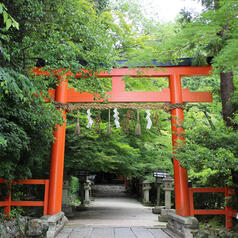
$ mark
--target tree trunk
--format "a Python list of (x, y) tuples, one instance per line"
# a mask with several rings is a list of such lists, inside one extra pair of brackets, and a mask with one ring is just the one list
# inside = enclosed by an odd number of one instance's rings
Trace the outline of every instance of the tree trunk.
[[(233, 78), (233, 74), (232, 72), (228, 72), (226, 73), (220, 73), (220, 87), (221, 93), (222, 107), (223, 119), (228, 127), (233, 127), (235, 130), (237, 126), (232, 123), (233, 114), (232, 116), (233, 111), (231, 99), (232, 98), (232, 94), (234, 90)], [(231, 169), (232, 182), (235, 184), (238, 184), (238, 173), (233, 169)], [(235, 195), (238, 201), (238, 188), (235, 188)]]
[(221, 95), (222, 107), (223, 119), (225, 122), (227, 126), (233, 126), (232, 120), (232, 112), (233, 112), (231, 100), (232, 94), (234, 90), (233, 77), (233, 73), (231, 72), (225, 72), (227, 73), (221, 72), (220, 75), (220, 85)]

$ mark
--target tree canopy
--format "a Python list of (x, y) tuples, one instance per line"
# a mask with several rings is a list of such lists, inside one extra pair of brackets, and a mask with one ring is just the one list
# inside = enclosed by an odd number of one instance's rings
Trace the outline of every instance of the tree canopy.
[[(0, 63), (1, 67), (1, 128), (0, 132), (1, 144), (1, 177), (8, 178), (46, 177), (49, 170), (50, 144), (53, 140), (52, 132), (56, 122), (61, 123), (62, 119), (52, 103), (46, 104), (41, 97), (32, 96), (43, 91), (46, 96), (47, 89), (56, 85), (55, 77), (36, 77), (30, 73), (30, 67), (44, 67), (48, 70), (63, 68), (69, 69), (73, 72), (78, 72), (82, 67), (90, 70), (92, 74), (102, 69), (110, 69), (113, 65), (113, 61), (125, 56), (136, 45), (141, 45), (146, 38), (144, 22), (138, 18), (139, 8), (133, 10), (130, 3), (125, 1), (118, 5), (109, 5), (108, 1), (98, 1), (70, 0), (53, 2), (51, 1), (25, 1), (17, 0), (13, 2), (3, 1), (2, 6), (2, 14), (4, 18), (1, 41), (3, 56)], [(77, 168), (88, 168), (92, 171), (112, 171), (133, 176), (139, 175), (144, 176), (148, 173), (148, 167), (156, 168), (160, 162), (155, 157), (159, 157), (166, 161), (164, 167), (171, 168), (171, 155), (161, 150), (156, 151), (160, 146), (156, 139), (152, 140), (146, 135), (140, 138), (136, 138), (133, 132), (129, 137), (118, 132), (110, 137), (105, 135), (105, 130), (99, 137), (92, 132), (88, 133), (82, 129), (82, 135), (75, 137), (73, 127), (75, 122), (70, 120), (76, 116), (72, 113), (68, 120), (69, 127), (66, 141), (69, 145), (66, 154), (66, 168), (70, 169)], [(69, 80), (69, 85), (83, 91), (98, 91), (102, 93), (108, 86), (98, 79), (91, 80), (86, 78), (85, 80)], [(161, 147), (170, 147), (169, 138), (166, 132)], [(105, 115), (101, 126), (106, 128), (106, 120)], [(150, 132), (157, 138), (163, 136), (154, 132)], [(149, 25), (149, 21), (145, 24)]]

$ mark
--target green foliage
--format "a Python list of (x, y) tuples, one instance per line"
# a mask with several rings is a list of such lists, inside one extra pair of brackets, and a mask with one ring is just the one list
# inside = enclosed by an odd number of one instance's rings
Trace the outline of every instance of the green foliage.
[[(238, 133), (227, 128), (223, 125), (219, 125), (219, 123), (215, 123), (216, 131), (210, 128), (203, 125), (197, 126), (196, 125), (196, 129), (187, 129), (186, 137), (187, 139), (186, 144), (180, 152), (179, 150), (178, 158), (182, 165), (191, 171), (191, 175), (198, 183), (216, 186), (223, 186), (228, 183), (230, 184), (231, 182), (230, 178), (231, 170), (238, 171), (238, 146), (237, 141)], [(217, 176), (224, 179), (216, 180)]]
[(94, 5), (98, 10), (100, 12), (104, 11), (106, 8), (107, 6), (108, 8), (109, 1), (107, 0), (92, 0), (92, 2)]
[[(113, 60), (121, 56), (137, 45), (144, 45), (143, 41), (147, 39), (144, 35), (144, 31), (150, 23), (143, 20), (139, 11), (139, 7), (131, 8), (130, 3), (125, 1), (119, 5), (109, 6), (107, 1), (66, 0), (54, 2), (48, 0), (42, 1), (29, 1), (17, 0), (11, 3), (7, 0), (0, 4), (5, 24), (5, 31), (1, 46), (9, 60), (8, 68), (3, 68), (6, 64), (4, 59), (0, 59), (0, 83), (1, 117), (0, 136), (1, 156), (0, 168), (0, 177), (13, 178), (24, 178), (33, 176), (44, 177), (48, 170), (49, 145), (52, 140), (52, 130), (56, 123), (62, 121), (52, 104), (44, 104), (40, 92), (47, 96), (47, 88), (56, 86), (55, 77), (34, 77), (26, 69), (35, 65), (36, 61), (43, 58), (46, 63), (46, 68), (51, 70), (61, 68), (69, 69), (73, 72), (79, 72), (82, 67), (87, 68), (93, 74), (102, 69), (109, 69), (112, 65)], [(111, 140), (106, 137), (105, 133), (101, 143), (99, 138), (92, 133), (81, 138), (82, 144), (73, 145), (78, 142), (72, 134), (67, 135), (72, 139), (71, 149), (75, 151), (73, 158), (66, 167), (84, 168), (89, 166), (93, 171), (96, 166), (98, 171), (122, 170), (129, 174), (134, 169), (132, 161), (139, 160), (139, 150), (144, 148), (130, 146), (131, 141), (121, 134), (118, 141), (116, 137)], [(93, 77), (82, 79), (69, 79), (69, 84), (81, 91), (104, 92), (109, 85)], [(122, 161), (117, 155), (121, 153), (125, 155)], [(108, 151), (103, 151), (104, 145), (108, 146)], [(85, 146), (86, 144), (95, 145), (94, 148)], [(143, 168), (143, 163), (138, 163), (139, 168)], [(150, 145), (146, 151), (152, 150)], [(38, 97), (32, 96), (38, 93)], [(95, 156), (98, 160), (92, 160)], [(78, 161), (79, 156), (83, 159)], [(140, 29), (140, 33), (135, 33)]]
[[(107, 112), (102, 111), (101, 131), (100, 136), (95, 130), (95, 126), (91, 130), (86, 128), (86, 116), (84, 112), (80, 112), (80, 135), (74, 135), (76, 117), (72, 113), (68, 121), (66, 143), (65, 165), (66, 171), (75, 172), (79, 169), (86, 170), (93, 172), (100, 172), (100, 171), (119, 174), (131, 177), (143, 177), (157, 169), (167, 169), (172, 170), (172, 166), (171, 159), (172, 155), (170, 145), (170, 138), (163, 127), (159, 133), (156, 128), (150, 131), (145, 129), (146, 125), (145, 120), (142, 115), (146, 115), (141, 113), (141, 116), (142, 136), (136, 136), (134, 135), (136, 121), (131, 124), (131, 128), (128, 134), (123, 133), (121, 128), (117, 129), (111, 124), (112, 135), (107, 135)], [(162, 113), (159, 124), (165, 124), (167, 127), (166, 118)], [(122, 116), (125, 111), (119, 110)]]
[[(185, 111), (185, 124), (184, 122), (186, 141), (186, 145), (179, 149), (177, 157), (184, 167), (188, 168), (189, 177), (193, 182), (193, 186), (223, 186), (227, 184), (232, 185), (236, 185), (234, 180), (231, 176), (231, 171), (237, 171), (238, 167), (238, 145), (236, 139), (238, 135), (236, 130), (232, 128), (227, 128), (224, 124), (221, 112), (221, 101), (219, 93), (219, 78), (215, 76), (207, 78), (189, 78), (191, 79), (183, 78), (183, 85), (197, 91), (212, 91), (214, 102), (210, 104), (205, 104), (201, 105), (197, 104), (191, 104), (187, 105), (187, 111)], [(217, 179), (218, 176), (221, 179)]]
[(79, 195), (80, 187), (79, 179), (77, 177), (71, 176), (70, 175), (69, 186), (69, 194), (68, 194), (70, 198), (70, 202), (72, 206), (78, 206), (80, 203), (80, 199)]
[[(10, 5), (8, 1), (4, 1), (10, 12), (20, 24), (20, 31), (11, 30), (9, 33), (12, 41), (6, 45), (7, 49), (11, 56), (12, 60), (19, 66), (23, 65), (24, 68), (35, 65), (37, 58), (43, 58), (50, 69), (67, 68), (74, 72), (79, 72), (82, 67), (89, 69), (92, 74), (98, 70), (111, 68), (113, 60), (117, 58), (122, 44), (125, 49), (130, 42), (134, 42), (131, 31), (131, 25), (126, 23), (123, 16), (118, 12), (113, 11), (106, 7), (107, 1), (68, 0), (53, 2), (48, 0), (44, 1), (30, 1), (26, 2), (19, 0)], [(96, 90), (98, 83), (88, 79), (80, 80), (69, 80), (73, 85), (78, 87), (82, 90)], [(96, 10), (100, 8), (100, 13)]]
[(0, 15), (1, 13), (3, 17), (3, 21), (5, 25), (5, 29), (8, 30), (11, 26), (17, 28), (19, 31), (19, 24), (11, 17), (12, 16), (8, 14), (7, 9), (3, 3), (0, 3)]
[(141, 78), (130, 77), (126, 76), (125, 78), (124, 76), (126, 91), (161, 91), (163, 87), (164, 88), (168, 88), (168, 79), (166, 78), (147, 78), (139, 77)]
[(225, 1), (221, 0), (217, 0), (215, 6), (211, 3), (214, 1), (204, 1), (207, 7), (202, 14), (194, 15), (190, 12), (186, 12), (183, 10), (178, 18), (176, 24), (170, 24), (172, 23), (161, 25), (157, 24), (157, 30), (154, 26), (152, 32), (144, 42), (143, 48), (139, 46), (127, 54), (132, 58), (134, 62), (141, 62), (145, 61), (149, 62), (153, 59), (157, 59), (160, 63), (171, 59), (175, 60), (182, 57), (195, 57), (196, 59), (195, 65), (205, 65), (205, 57), (210, 56), (214, 56), (212, 63), (215, 72), (226, 71), (234, 71), (238, 69), (237, 59), (237, 31), (238, 27), (237, 10), (238, 6), (236, 0), (231, 0)]
[[(128, 3), (109, 5), (107, 0), (94, 0), (90, 1), (82, 0), (70, 0), (53, 2), (48, 0), (42, 1), (27, 1), (18, 0), (11, 4), (7, 0), (3, 2), (7, 7), (10, 14), (13, 15), (20, 26), (19, 30), (13, 29), (9, 29), (7, 36), (10, 41), (3, 41), (3, 45), (6, 52), (11, 58), (11, 64), (15, 67), (26, 70), (29, 67), (33, 67), (43, 58), (46, 64), (46, 69), (51, 70), (62, 68), (69, 69), (73, 72), (78, 72), (83, 68), (88, 69), (92, 77), (81, 79), (69, 78), (69, 83), (71, 87), (75, 87), (80, 91), (98, 92), (103, 95), (104, 88), (101, 85), (99, 80), (94, 77), (94, 74), (102, 69), (106, 70), (110, 70), (113, 65), (114, 60), (123, 56), (137, 45), (143, 44), (146, 37), (144, 33), (137, 34), (137, 30), (141, 28), (140, 24), (146, 21), (138, 16), (142, 16), (137, 8), (125, 7)], [(52, 87), (56, 84), (55, 77), (47, 77), (44, 81), (45, 88)], [(143, 29), (149, 29), (149, 27), (143, 27)], [(137, 20), (133, 19), (137, 16)], [(132, 25), (130, 21), (134, 21)], [(42, 85), (37, 86), (42, 87)]]
[[(17, 207), (15, 208), (11, 208), (11, 213), (10, 211), (9, 217), (6, 217), (4, 214), (0, 212), (0, 222), (5, 222), (9, 220), (15, 219), (19, 220), (19, 218), (21, 218), (23, 213), (23, 209), (21, 207)], [(0, 236), (1, 234), (1, 229), (0, 231)]]
[[(53, 105), (44, 103), (41, 97), (32, 95), (37, 92), (37, 90), (29, 79), (23, 75), (13, 70), (6, 68), (0, 68), (0, 96), (0, 116), (0, 136), (1, 140), (0, 147), (0, 177), (10, 179), (31, 177), (32, 172), (36, 172), (34, 166), (38, 165), (39, 169), (43, 162), (42, 157), (49, 147), (53, 139), (52, 132), (55, 122), (60, 122), (60, 118)], [(48, 158), (47, 152), (45, 157)], [(41, 142), (39, 145), (39, 139)]]
[(79, 179), (77, 177), (71, 176), (70, 177), (70, 185), (69, 183), (70, 187), (70, 193), (73, 194), (77, 194), (79, 191)]
[(21, 213), (22, 214), (23, 213), (23, 209), (20, 207), (16, 207), (18, 208), (12, 208), (10, 214), (9, 219), (12, 219), (17, 218), (18, 219), (22, 217)]
[(4, 59), (10, 60), (9, 56), (6, 51), (3, 47), (2, 41), (8, 41), (9, 39), (7, 34), (6, 33), (9, 29), (10, 27), (14, 27), (19, 30), (19, 26), (18, 22), (17, 22), (8, 14), (7, 9), (3, 3), (0, 3), (0, 15), (1, 15), (3, 19), (4, 27), (3, 25), (1, 29), (0, 27), (0, 40), (1, 38), (0, 45), (0, 53), (3, 55)]

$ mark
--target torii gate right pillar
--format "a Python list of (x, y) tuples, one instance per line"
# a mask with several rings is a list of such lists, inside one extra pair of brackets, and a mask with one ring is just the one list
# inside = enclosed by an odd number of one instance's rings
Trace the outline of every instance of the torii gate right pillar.
[[(175, 194), (176, 214), (182, 216), (190, 216), (189, 202), (188, 179), (188, 177), (186, 169), (181, 167), (179, 162), (175, 158), (173, 159), (174, 167)], [(173, 152), (175, 155), (175, 150), (177, 146), (180, 142), (184, 140), (184, 130), (182, 126), (184, 119), (183, 108), (176, 108), (171, 111), (171, 120), (172, 136), (172, 140)], [(179, 103), (183, 103), (182, 93), (181, 76), (178, 74), (173, 74), (169, 76), (169, 84), (170, 90), (171, 104)]]

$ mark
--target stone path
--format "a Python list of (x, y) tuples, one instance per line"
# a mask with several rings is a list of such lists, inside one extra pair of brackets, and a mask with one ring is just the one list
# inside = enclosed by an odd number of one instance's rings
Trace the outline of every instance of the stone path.
[(142, 206), (139, 202), (132, 198), (120, 197), (118, 198), (96, 198), (91, 207), (87, 210), (76, 213), (74, 218), (70, 220), (70, 224), (77, 224), (93, 226), (107, 226), (116, 227), (120, 226), (127, 227), (134, 226), (132, 227), (139, 226), (144, 226), (154, 228), (164, 228), (166, 224), (158, 222), (158, 216), (152, 213), (152, 207), (146, 207)]
[(95, 202), (94, 200), (87, 210), (74, 213), (74, 218), (70, 219), (68, 224), (56, 238), (168, 238), (172, 237), (168, 235), (161, 228), (166, 228), (166, 223), (162, 223), (158, 222), (158, 215), (152, 214), (152, 207), (145, 207), (135, 199), (126, 196), (123, 186), (113, 186), (109, 185), (105, 186), (95, 186), (94, 190)]
[(165, 232), (160, 229), (147, 228), (139, 227), (107, 227), (79, 227), (81, 226), (72, 227), (66, 226), (56, 238), (171, 238), (171, 236), (167, 235)]

